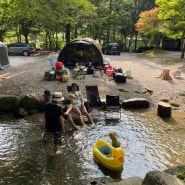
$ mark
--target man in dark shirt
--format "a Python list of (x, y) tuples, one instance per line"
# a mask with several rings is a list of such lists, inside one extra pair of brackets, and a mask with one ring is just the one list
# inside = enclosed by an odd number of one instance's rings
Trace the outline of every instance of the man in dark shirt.
[(61, 92), (56, 92), (52, 94), (52, 103), (46, 105), (45, 110), (45, 126), (46, 132), (42, 135), (43, 140), (46, 140), (48, 136), (49, 136), (52, 134), (54, 138), (53, 152), (54, 154), (57, 152), (59, 145), (61, 145), (62, 144), (61, 139), (61, 134), (64, 133), (65, 133), (64, 121), (63, 116), (64, 115), (63, 111), (61, 107), (61, 103), (64, 99)]
[[(75, 130), (80, 130), (75, 124), (72, 118), (71, 117), (70, 112), (72, 111), (73, 107), (73, 105), (72, 104), (66, 105), (68, 106), (63, 107), (61, 101), (60, 104), (62, 108), (63, 113), (63, 117), (67, 120), (68, 120), (68, 121)], [(40, 99), (40, 104), (39, 108), (40, 112), (44, 112), (45, 110), (46, 105), (51, 104), (52, 102), (52, 94), (50, 90), (45, 90), (44, 93), (44, 97)]]

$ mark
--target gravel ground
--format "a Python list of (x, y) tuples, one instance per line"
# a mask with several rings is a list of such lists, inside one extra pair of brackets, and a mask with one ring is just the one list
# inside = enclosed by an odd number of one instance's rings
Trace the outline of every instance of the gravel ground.
[[(184, 111), (185, 109), (184, 103), (185, 101), (185, 80), (184, 82), (185, 74), (185, 60), (180, 58), (180, 52), (164, 52), (166, 53), (152, 55), (129, 53), (123, 53), (119, 56), (112, 55), (102, 56), (105, 58), (109, 58), (111, 61), (111, 65), (116, 68), (121, 68), (124, 70), (130, 69), (133, 79), (127, 79), (127, 83), (117, 83), (111, 78), (109, 78), (104, 74), (102, 78), (97, 71), (97, 76), (93, 77), (90, 75), (86, 75), (84, 80), (76, 80), (71, 77), (69, 81), (65, 83), (60, 81), (46, 81), (43, 79), (45, 71), (50, 70), (51, 66), (48, 59), (48, 53), (28, 57), (18, 56), (9, 56), (10, 63), (10, 67), (0, 70), (0, 94), (17, 94), (26, 93), (28, 94), (33, 93), (42, 96), (44, 89), (49, 89), (52, 91), (62, 91), (65, 97), (67, 94), (67, 86), (74, 82), (78, 83), (82, 92), (86, 95), (85, 85), (98, 85), (100, 97), (104, 101), (106, 94), (114, 94), (119, 95), (122, 101), (131, 98), (147, 98), (151, 103), (150, 109), (156, 109), (158, 101), (162, 99), (168, 99), (172, 103), (180, 106), (173, 106), (173, 109)], [(172, 78), (172, 80), (162, 80), (157, 77), (162, 73), (163, 69), (169, 69), (171, 73), (178, 70), (182, 72), (180, 78)], [(58, 54), (54, 54), (53, 56), (56, 61)]]

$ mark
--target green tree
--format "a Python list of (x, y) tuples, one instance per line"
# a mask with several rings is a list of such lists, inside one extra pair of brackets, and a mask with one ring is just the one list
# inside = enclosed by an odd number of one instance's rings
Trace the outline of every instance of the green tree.
[(7, 0), (1, 0), (0, 3), (0, 41), (2, 41), (3, 43), (5, 33), (7, 32), (9, 25), (9, 5)]
[[(122, 8), (121, 13), (122, 11), (121, 22), (121, 30), (120, 30), (124, 40), (125, 40), (125, 49), (130, 49), (131, 44), (134, 39), (134, 50), (136, 50), (137, 46), (137, 32), (135, 29), (135, 24), (139, 18), (139, 16), (140, 12), (148, 10), (155, 7), (155, 0), (148, 1), (142, 0), (122, 0)], [(129, 38), (129, 42), (127, 42), (127, 38)]]
[(158, 16), (161, 21), (162, 19), (163, 24), (161, 24), (161, 31), (168, 37), (174, 39), (181, 39), (181, 58), (184, 58), (185, 46), (185, 41), (184, 43), (185, 35), (185, 1), (183, 0), (156, 0), (156, 3), (159, 7), (159, 12)]
[(12, 26), (10, 27), (13, 29), (15, 29), (17, 37), (18, 42), (21, 42), (21, 35), (23, 35), (26, 43), (29, 43), (29, 38), (28, 40), (29, 33), (33, 30), (31, 29), (37, 25), (37, 17), (35, 13), (36, 3), (35, 5), (36, 1), (34, 0), (10, 0), (9, 6), (11, 11), (9, 11), (10, 17), (9, 21), (10, 21)]

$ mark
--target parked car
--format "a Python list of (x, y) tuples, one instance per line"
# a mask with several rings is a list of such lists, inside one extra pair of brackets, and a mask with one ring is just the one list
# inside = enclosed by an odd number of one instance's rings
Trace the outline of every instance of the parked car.
[(106, 55), (109, 54), (115, 54), (120, 55), (120, 48), (119, 43), (115, 42), (111, 42), (102, 46), (102, 53)]
[(29, 56), (29, 55), (34, 53), (35, 52), (35, 48), (30, 44), (24, 43), (10, 43), (12, 44), (8, 44), (8, 52), (9, 56), (11, 54), (22, 54), (24, 56)]

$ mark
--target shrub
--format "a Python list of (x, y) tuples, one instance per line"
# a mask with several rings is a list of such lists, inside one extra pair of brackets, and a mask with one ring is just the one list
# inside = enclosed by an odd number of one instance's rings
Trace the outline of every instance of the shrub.
[(155, 48), (152, 46), (146, 46), (144, 47), (139, 47), (136, 51), (137, 53), (141, 53), (145, 51), (152, 50)]

